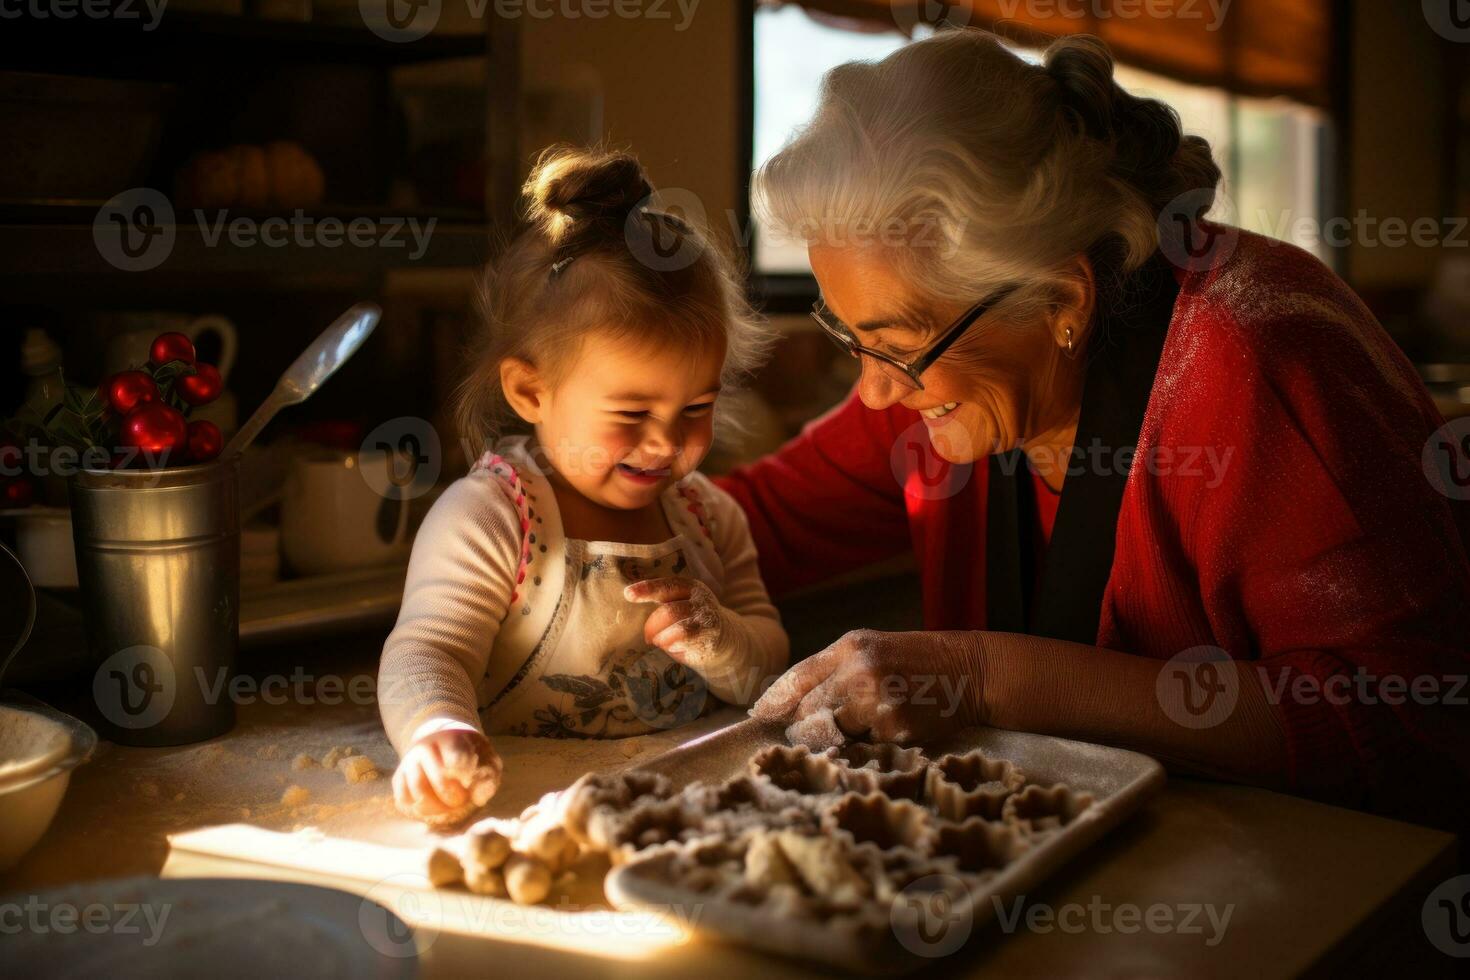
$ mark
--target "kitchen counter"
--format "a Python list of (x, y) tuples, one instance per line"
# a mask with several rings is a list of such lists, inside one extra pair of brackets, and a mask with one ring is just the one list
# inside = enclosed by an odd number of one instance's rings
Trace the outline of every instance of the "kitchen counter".
[[(1449, 974), (1455, 964), (1426, 943), (1419, 915), (1428, 892), (1455, 873), (1454, 839), (1444, 833), (1250, 788), (1177, 778), (1120, 829), (1017, 906), (1007, 905), (960, 955), (936, 962), (936, 971), (979, 976), (1155, 975), (1262, 976), (1383, 969)], [(166, 836), (217, 824), (242, 824), (287, 834), (305, 829), (406, 854), (428, 848), (433, 835), (393, 812), (387, 778), (395, 758), (378, 725), (366, 674), (345, 667), (360, 662), (361, 640), (319, 643), (311, 652), (312, 675), (292, 666), (301, 655), (283, 652), (249, 661), (250, 677), (278, 679), (242, 708), (236, 730), (208, 743), (162, 750), (105, 745), (90, 763), (77, 771), (57, 819), (39, 846), (0, 881), (0, 894), (80, 880), (132, 874), (217, 875), (324, 882), (381, 899), (372, 881), (332, 878), (280, 864), (221, 860), (170, 849)], [(770, 977), (818, 975), (794, 963), (680, 934), (657, 943), (605, 944), (606, 936), (581, 935), (575, 911), (537, 917), (508, 906), (476, 935), (446, 928), (421, 937), (423, 976), (483, 975), (486, 962), (513, 976)], [(742, 713), (727, 709), (686, 728), (622, 743), (497, 738), (507, 777), (489, 812), (508, 816), (587, 770), (632, 764), (738, 719)], [(350, 786), (335, 771), (293, 768), (293, 759), (349, 746), (372, 758), (385, 775), (376, 781)], [(1176, 926), (1149, 929), (1151, 910), (1166, 910)], [(307, 802), (282, 803), (288, 785), (307, 789)]]

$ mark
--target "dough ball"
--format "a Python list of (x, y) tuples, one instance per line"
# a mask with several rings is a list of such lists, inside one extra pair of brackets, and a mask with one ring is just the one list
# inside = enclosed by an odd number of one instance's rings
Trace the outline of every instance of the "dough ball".
[(297, 755), (293, 758), (291, 766), (294, 771), (302, 771), (317, 767), (318, 763), (310, 754), (302, 753)]
[(544, 862), (536, 858), (519, 854), (513, 854), (504, 867), (505, 886), (510, 896), (517, 904), (528, 905), (537, 903), (545, 899), (550, 892), (552, 877), (550, 870)]
[(304, 787), (294, 784), (287, 787), (283, 793), (281, 799), (282, 805), (294, 807), (306, 803), (310, 797), (310, 791)]
[(380, 773), (371, 759), (365, 756), (358, 755), (348, 757), (339, 761), (337, 767), (348, 783), (356, 784), (377, 779)]
[(510, 840), (498, 831), (489, 830), (468, 833), (465, 843), (465, 860), (467, 865), (471, 863), (487, 868), (499, 868), (506, 862), (512, 851)]
[(571, 838), (565, 828), (554, 824), (543, 824), (533, 828), (518, 840), (518, 850), (525, 854), (538, 858), (554, 870), (560, 867), (569, 842)]
[(436, 847), (430, 854), (427, 861), (427, 876), (431, 884), (436, 887), (457, 884), (463, 880), (464, 876), (459, 859), (446, 849)]
[(491, 750), (489, 764), (478, 763), (459, 767), (446, 765), (444, 771), (446, 776), (457, 781), (468, 790), (466, 803), (452, 812), (432, 822), (445, 826), (457, 824), (488, 803), (498, 790), (502, 774), (502, 768), (498, 758)]
[(447, 830), (458, 826), (478, 809), (471, 800), (459, 807), (436, 813), (420, 813), (416, 808), (410, 815), (420, 820), (427, 826), (436, 830)]
[(464, 866), (464, 881), (467, 888), (473, 893), (491, 897), (504, 898), (508, 894), (506, 877), (499, 868), (487, 868), (472, 864)]

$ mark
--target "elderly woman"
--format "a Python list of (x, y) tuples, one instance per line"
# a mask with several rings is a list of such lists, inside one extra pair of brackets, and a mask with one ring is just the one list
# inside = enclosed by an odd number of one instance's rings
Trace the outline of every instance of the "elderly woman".
[(1173, 110), (1119, 89), (1105, 45), (1085, 36), (1055, 43), (1040, 66), (1026, 63), (981, 31), (953, 31), (906, 47), (881, 62), (845, 64), (828, 75), (816, 118), (757, 174), (758, 199), (775, 226), (803, 235), (823, 298), (814, 316), (862, 368), (854, 395), (779, 451), (724, 481), (748, 514), (771, 591), (787, 591), (913, 549), (923, 578), (924, 632), (853, 632), (788, 671), (756, 706), (758, 717), (814, 721), (830, 710), (847, 736), (908, 742), (974, 723), (1122, 745), (1154, 755), (1177, 770), (1268, 785), (1435, 822), (1455, 822), (1439, 786), (1458, 784), (1470, 765), (1465, 681), (1470, 620), (1467, 504), (1435, 489), (1420, 458), (1441, 420), (1410, 365), (1353, 293), (1319, 262), (1296, 248), (1199, 219), (1221, 177), (1206, 141), (1182, 134)]

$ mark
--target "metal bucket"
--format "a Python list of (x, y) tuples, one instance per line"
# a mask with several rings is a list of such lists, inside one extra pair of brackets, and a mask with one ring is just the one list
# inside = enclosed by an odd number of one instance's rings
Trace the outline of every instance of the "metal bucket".
[(78, 574), (95, 673), (91, 680), (105, 738), (130, 745), (175, 745), (205, 740), (232, 729), (236, 717), (229, 689), (238, 645), (240, 547), (239, 543), (238, 456), (208, 464), (152, 470), (81, 471), (71, 478), (70, 493)]

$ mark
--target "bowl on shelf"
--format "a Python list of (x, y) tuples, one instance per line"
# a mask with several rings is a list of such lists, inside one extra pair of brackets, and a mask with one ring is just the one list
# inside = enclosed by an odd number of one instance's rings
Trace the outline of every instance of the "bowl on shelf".
[(0, 171), (0, 199), (23, 201), (62, 199), (106, 200), (126, 189), (144, 184), (154, 163), (173, 86), (159, 83), (18, 72), (0, 72), (0, 130), (7, 134), (7, 159)]

